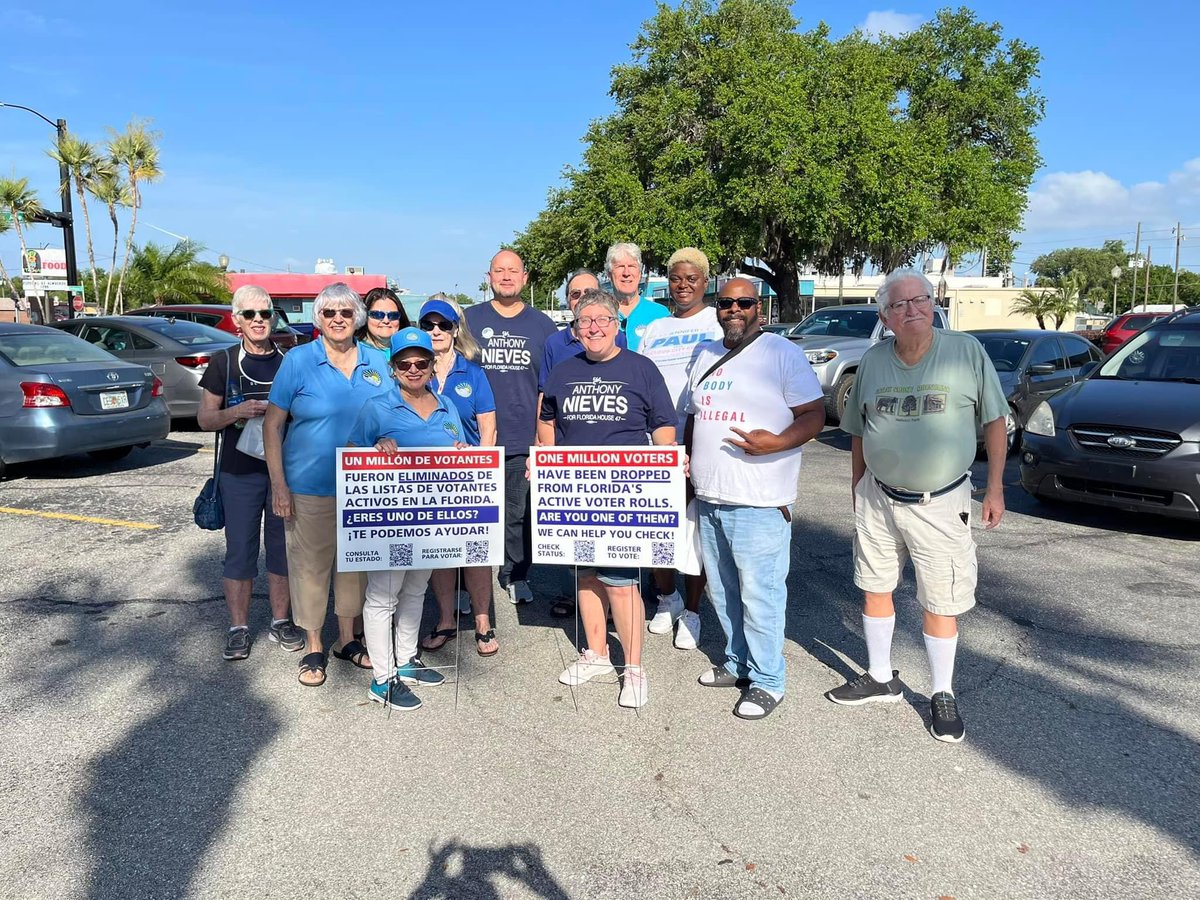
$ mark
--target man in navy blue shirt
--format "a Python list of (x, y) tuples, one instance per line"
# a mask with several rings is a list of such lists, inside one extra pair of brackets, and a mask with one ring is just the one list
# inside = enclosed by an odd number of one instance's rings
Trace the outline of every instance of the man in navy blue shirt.
[[(539, 392), (542, 391), (551, 371), (559, 362), (584, 352), (583, 345), (578, 336), (572, 323), (549, 338), (546, 343), (539, 379)], [(580, 299), (585, 291), (591, 289), (600, 289), (597, 277), (587, 269), (581, 269), (572, 274), (568, 279), (566, 293), (569, 310), (574, 314)], [(618, 332), (615, 345), (623, 349), (628, 346), (623, 332)]]
[(505, 451), (505, 561), (497, 577), (513, 603), (532, 603), (533, 596), (527, 581), (532, 558), (528, 487), (525, 471), (530, 446), (535, 443), (539, 374), (546, 342), (557, 330), (550, 318), (522, 301), (521, 290), (529, 279), (522, 260), (512, 250), (502, 250), (493, 257), (487, 275), (494, 296), (492, 302), (470, 306), (464, 315), (483, 352), (479, 361), (486, 373), (496, 401), (498, 441)]

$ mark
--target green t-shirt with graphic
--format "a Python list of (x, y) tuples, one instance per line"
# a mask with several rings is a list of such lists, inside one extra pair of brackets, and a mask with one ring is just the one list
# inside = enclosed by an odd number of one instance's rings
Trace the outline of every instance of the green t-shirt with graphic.
[(932, 491), (944, 487), (967, 472), (976, 455), (977, 426), (1004, 416), (1009, 408), (994, 367), (978, 341), (969, 334), (934, 329), (932, 347), (916, 365), (906, 366), (895, 354), (893, 337), (881, 342), (865, 352), (841, 422), (842, 430), (862, 438), (867, 469), (880, 481), (893, 487), (915, 491)]

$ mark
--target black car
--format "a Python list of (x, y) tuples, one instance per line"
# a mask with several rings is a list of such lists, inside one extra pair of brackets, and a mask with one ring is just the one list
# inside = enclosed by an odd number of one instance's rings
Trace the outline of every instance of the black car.
[(1158, 321), (1120, 347), (1082, 380), (1037, 406), (1027, 421), (1021, 452), (1021, 482), (1025, 490), (1036, 497), (1071, 501), (1200, 521), (1200, 307)]
[(995, 368), (1010, 407), (1006, 422), (1010, 451), (1019, 440), (1019, 436), (1029, 416), (1040, 403), (1082, 378), (1081, 371), (1090, 363), (1098, 363), (1102, 358), (1100, 351), (1083, 337), (1074, 334), (1036, 329), (988, 329), (967, 332), (979, 340)]

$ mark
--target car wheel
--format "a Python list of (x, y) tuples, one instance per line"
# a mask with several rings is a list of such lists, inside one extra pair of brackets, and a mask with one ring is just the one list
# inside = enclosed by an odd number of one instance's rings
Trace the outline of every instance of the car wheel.
[(122, 447), (110, 448), (101, 450), (89, 451), (88, 454), (92, 458), (102, 462), (111, 462), (119, 460), (127, 456), (133, 450), (132, 446), (126, 446)]
[(1010, 408), (1005, 417), (1006, 437), (1007, 441), (1006, 446), (1006, 455), (1011, 455), (1020, 442), (1020, 435), (1021, 429), (1017, 421), (1015, 411)]
[(850, 372), (841, 376), (835, 386), (832, 399), (833, 411), (840, 422), (843, 416), (852, 389), (856, 379), (856, 373)]

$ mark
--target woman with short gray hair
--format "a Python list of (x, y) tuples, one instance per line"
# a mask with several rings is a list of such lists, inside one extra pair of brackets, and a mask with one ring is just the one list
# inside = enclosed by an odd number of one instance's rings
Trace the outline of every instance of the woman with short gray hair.
[(306, 636), (306, 653), (300, 663), (300, 684), (319, 687), (326, 679), (326, 660), (321, 633), (327, 611), (329, 586), (333, 578), (339, 637), (332, 654), (363, 669), (372, 668), (368, 655), (359, 637), (365, 585), (361, 572), (335, 573), (336, 547), (336, 448), (344, 445), (359, 411), (366, 400), (393, 387), (386, 357), (356, 340), (355, 332), (366, 320), (366, 310), (358, 294), (341, 282), (323, 288), (314, 302), (314, 317), (320, 324), (321, 338), (288, 352), (273, 383), (264, 420), (264, 442), (275, 513), (284, 519), (294, 621)]

